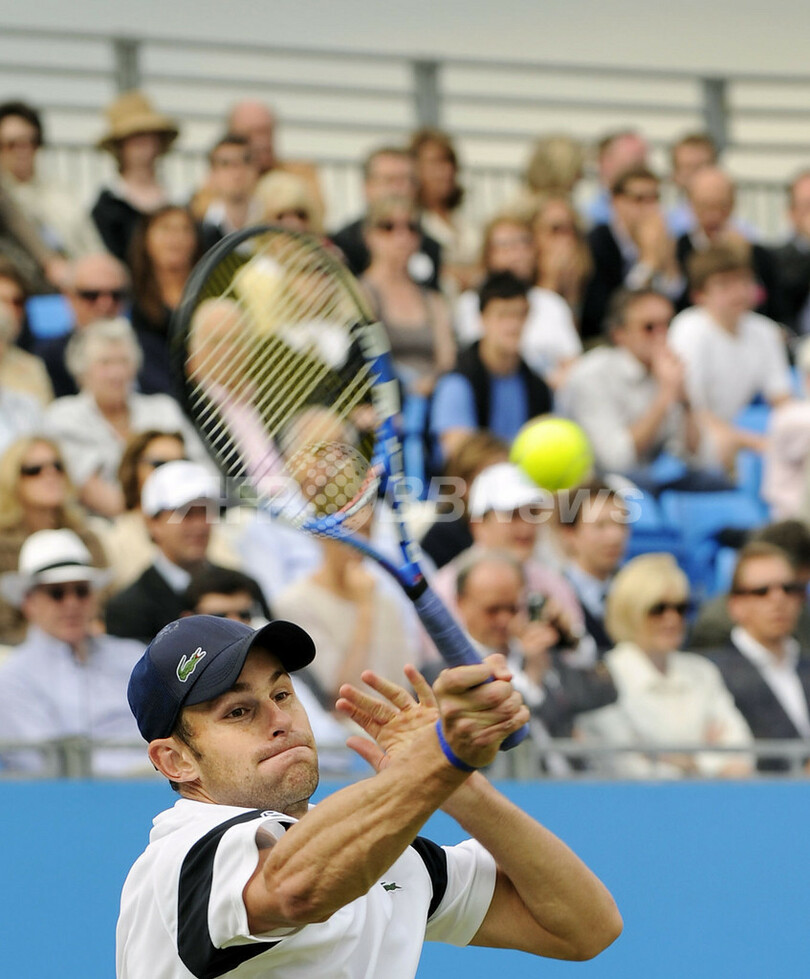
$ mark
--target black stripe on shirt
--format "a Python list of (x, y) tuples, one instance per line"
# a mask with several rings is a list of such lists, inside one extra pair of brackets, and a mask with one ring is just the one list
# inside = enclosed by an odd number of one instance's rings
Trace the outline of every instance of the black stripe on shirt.
[(419, 854), (431, 879), (433, 894), (429, 907), (427, 918), (430, 919), (437, 909), (445, 894), (448, 882), (447, 857), (442, 847), (425, 838), (417, 837), (411, 844), (412, 848)]
[(213, 879), (213, 865), (218, 846), (224, 834), (233, 826), (256, 819), (263, 814), (256, 810), (233, 817), (217, 826), (196, 842), (186, 855), (180, 873), (178, 887), (178, 923), (177, 944), (179, 956), (186, 967), (197, 979), (215, 979), (235, 969), (244, 962), (274, 947), (279, 942), (266, 942), (252, 943), (221, 949), (212, 944), (208, 926), (208, 911)]

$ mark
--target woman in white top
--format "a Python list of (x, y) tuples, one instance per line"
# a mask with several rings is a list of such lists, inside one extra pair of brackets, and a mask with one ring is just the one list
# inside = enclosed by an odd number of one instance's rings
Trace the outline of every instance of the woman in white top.
[[(562, 297), (549, 289), (532, 286), (528, 294), (530, 310), (522, 335), (521, 354), (526, 363), (554, 388), (561, 384), (567, 368), (582, 351), (582, 345), (576, 329), (570, 307)], [(529, 283), (534, 282), (537, 270), (537, 252), (531, 224), (519, 215), (504, 213), (492, 219), (485, 229), (482, 256), (485, 273), (508, 271)], [(470, 289), (459, 297), (455, 309), (455, 330), (461, 346), (465, 346), (480, 338), (482, 331), (478, 294)]]
[[(745, 748), (752, 740), (750, 729), (734, 703), (717, 667), (700, 655), (681, 652), (689, 594), (688, 580), (670, 554), (646, 554), (633, 559), (617, 574), (607, 599), (606, 627), (618, 645), (604, 657), (619, 694), (615, 704), (578, 716), (577, 733), (585, 740), (604, 746), (677, 747), (732, 746)], [(689, 776), (742, 777), (752, 774), (752, 757), (744, 752), (721, 753), (709, 750), (685, 752), (617, 752), (612, 755), (594, 754), (592, 767), (620, 777), (653, 777), (676, 778)]]
[(131, 434), (150, 428), (177, 430), (183, 434), (189, 456), (193, 461), (207, 462), (204, 448), (174, 399), (164, 394), (143, 395), (134, 391), (135, 379), (141, 364), (141, 349), (130, 324), (122, 318), (92, 323), (71, 337), (66, 353), (66, 364), (79, 386), (79, 395), (57, 398), (45, 412), (45, 431), (60, 444), (73, 484), (78, 487), (81, 502), (93, 513), (110, 518), (124, 511), (124, 498), (116, 476), (126, 442)]

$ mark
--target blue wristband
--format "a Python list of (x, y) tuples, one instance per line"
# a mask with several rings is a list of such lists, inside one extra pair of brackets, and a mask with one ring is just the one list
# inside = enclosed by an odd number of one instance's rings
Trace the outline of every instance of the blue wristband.
[(452, 766), (460, 770), (467, 772), (477, 771), (475, 767), (469, 765), (459, 758), (452, 750), (445, 738), (443, 732), (441, 718), (436, 723), (436, 730), (440, 746), (445, 756)]

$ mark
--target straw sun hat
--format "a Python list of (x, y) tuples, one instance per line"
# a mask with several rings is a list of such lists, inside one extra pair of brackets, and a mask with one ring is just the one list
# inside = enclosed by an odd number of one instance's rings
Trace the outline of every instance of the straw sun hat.
[(96, 144), (99, 149), (113, 152), (117, 143), (130, 136), (145, 133), (156, 133), (163, 137), (165, 151), (178, 136), (179, 130), (175, 122), (155, 110), (150, 100), (141, 91), (129, 91), (121, 95), (106, 108), (105, 112), (108, 130)]

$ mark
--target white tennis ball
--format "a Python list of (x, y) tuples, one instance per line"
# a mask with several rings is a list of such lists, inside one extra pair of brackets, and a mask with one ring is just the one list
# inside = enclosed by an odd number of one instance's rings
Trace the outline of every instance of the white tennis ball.
[(590, 476), (593, 466), (593, 454), (588, 438), (580, 426), (568, 419), (551, 416), (544, 416), (530, 421), (520, 429), (513, 442), (510, 451), (510, 461), (520, 467), (538, 486), (551, 492), (568, 489), (581, 484)]

